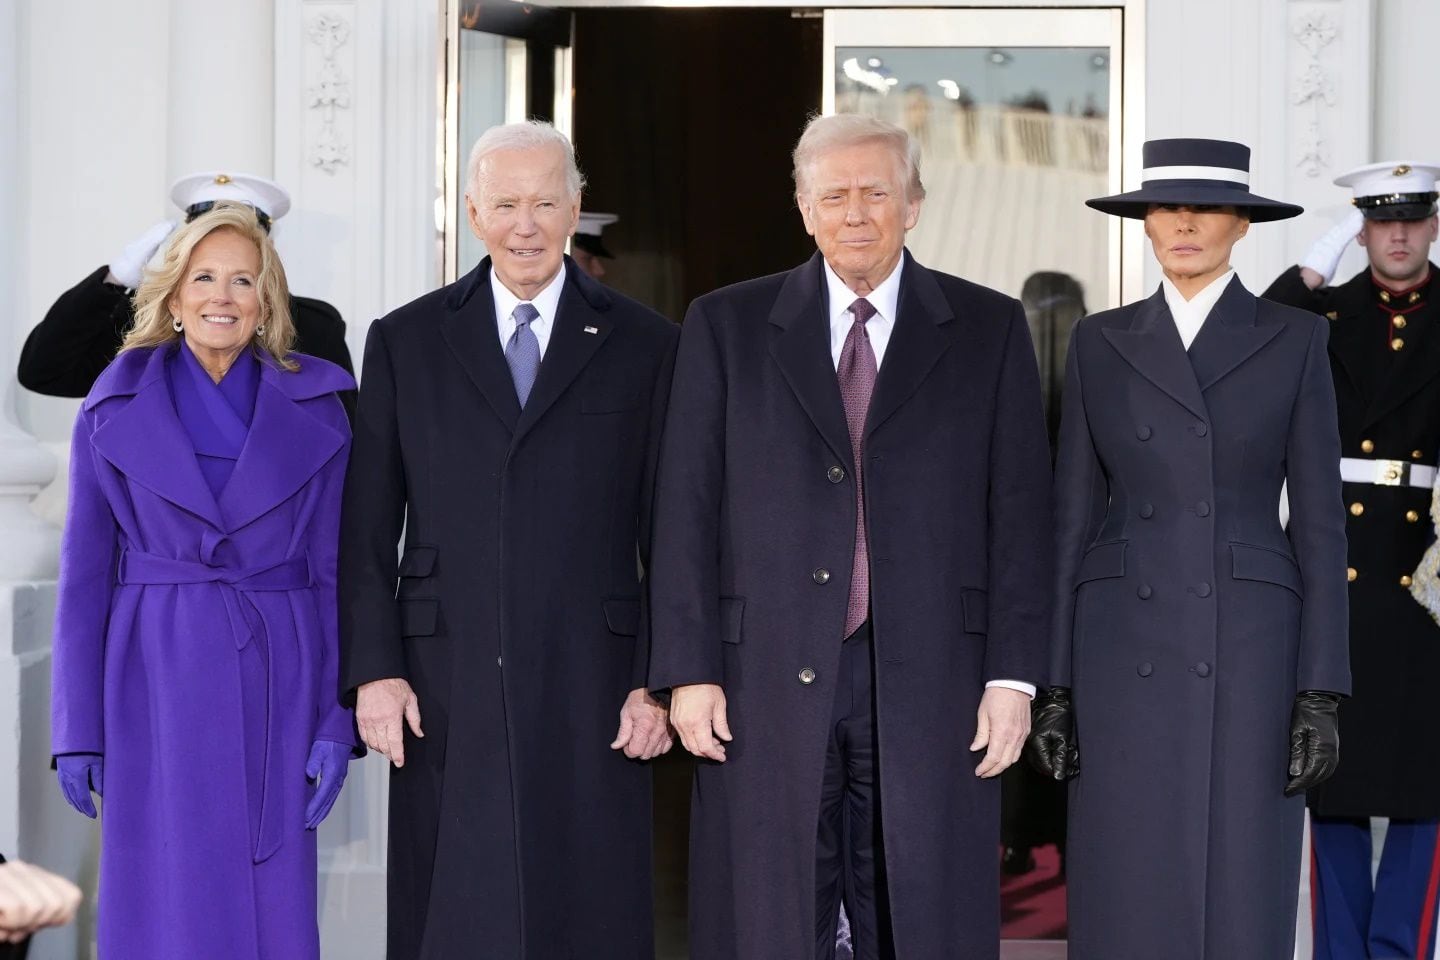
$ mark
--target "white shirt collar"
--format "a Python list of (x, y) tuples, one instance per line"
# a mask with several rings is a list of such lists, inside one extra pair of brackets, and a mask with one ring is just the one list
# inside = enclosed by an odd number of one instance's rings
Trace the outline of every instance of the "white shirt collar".
[[(903, 254), (895, 268), (865, 299), (875, 308), (876, 314), (866, 324), (866, 331), (875, 355), (878, 370), (896, 322), (901, 278), (905, 263)], [(837, 369), (844, 343), (854, 322), (849, 308), (858, 297), (840, 278), (827, 262), (822, 259), (827, 291), (832, 360)]]
[(516, 307), (522, 302), (530, 302), (536, 309), (539, 316), (529, 324), (539, 343), (540, 353), (543, 359), (553, 327), (565, 281), (566, 268), (562, 260), (562, 266), (556, 276), (530, 301), (521, 301), (500, 280), (491, 265), (490, 282), (495, 309), (496, 323), (502, 350), (515, 331), (516, 325), (512, 315)]
[(1184, 346), (1188, 350), (1214, 307), (1236, 274), (1232, 268), (1206, 286), (1187, 301), (1168, 277), (1162, 277), (1163, 294)]

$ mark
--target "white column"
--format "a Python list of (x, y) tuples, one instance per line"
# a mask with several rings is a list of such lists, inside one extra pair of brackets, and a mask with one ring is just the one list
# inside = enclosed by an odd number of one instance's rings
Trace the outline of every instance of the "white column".
[[(347, 325), (347, 340), (358, 371), (370, 321), (438, 285), (440, 258), (433, 206), (439, 190), (437, 121), (441, 4), (408, 0), (274, 0), (274, 176), (291, 194), (295, 206), (274, 232), (293, 291), (336, 305)], [(388, 775), (384, 759), (374, 756), (351, 767), (344, 794), (321, 830), (320, 896), (322, 953), (362, 960), (378, 960), (384, 955), (386, 838)]]
[(169, 110), (167, 164), (170, 181), (194, 171), (232, 170), (269, 177), (273, 158), (274, 0), (171, 0), (169, 12)]

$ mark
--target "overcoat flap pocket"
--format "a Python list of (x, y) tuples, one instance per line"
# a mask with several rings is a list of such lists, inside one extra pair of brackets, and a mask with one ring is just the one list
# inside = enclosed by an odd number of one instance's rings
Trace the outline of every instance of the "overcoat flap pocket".
[(1125, 555), (1129, 541), (1121, 540), (1112, 540), (1094, 544), (1083, 556), (1076, 576), (1075, 585), (1094, 580), (1123, 577), (1125, 573)]
[(402, 637), (434, 636), (436, 630), (439, 600), (435, 598), (409, 598), (398, 601)]
[(399, 576), (404, 577), (427, 577), (433, 574), (437, 551), (436, 547), (417, 545), (406, 548), (399, 565)]
[(639, 395), (634, 389), (623, 391), (614, 391), (589, 395), (582, 395), (580, 400), (581, 412), (587, 414), (600, 414), (618, 412), (633, 409), (638, 405), (640, 399)]
[(725, 643), (737, 644), (741, 642), (743, 618), (745, 599), (737, 597), (720, 597), (720, 616), (721, 638)]
[(1275, 549), (1236, 542), (1232, 542), (1230, 546), (1232, 557), (1232, 577), (1237, 580), (1260, 581), (1282, 586), (1303, 598), (1303, 588), (1298, 564), (1290, 556)]
[(988, 597), (986, 591), (978, 588), (962, 588), (961, 592), (963, 608), (964, 626), (964, 632), (972, 634), (986, 634), (988, 630)]
[(640, 603), (639, 599), (611, 598), (603, 601), (604, 616), (610, 632), (617, 635), (632, 636), (638, 635), (640, 616)]

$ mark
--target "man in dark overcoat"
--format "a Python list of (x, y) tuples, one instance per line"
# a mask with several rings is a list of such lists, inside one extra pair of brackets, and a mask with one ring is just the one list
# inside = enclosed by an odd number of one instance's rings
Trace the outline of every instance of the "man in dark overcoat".
[(837, 917), (843, 900), (857, 959), (998, 956), (999, 773), (1017, 758), (1042, 660), (1049, 515), (1049, 460), (1035, 361), (1023, 308), (1016, 300), (918, 264), (903, 248), (924, 198), (914, 143), (902, 129), (867, 117), (840, 115), (813, 120), (795, 148), (796, 203), (820, 251), (796, 270), (723, 288), (694, 302), (683, 329), (658, 478), (650, 687), (671, 690), (671, 719), (686, 748), (700, 757), (693, 790), (689, 954), (696, 960), (824, 960), (834, 955)]
[(638, 560), (646, 560), (654, 455), (679, 329), (658, 315), (589, 279), (562, 251), (578, 217), (582, 182), (568, 141), (546, 123), (493, 127), (476, 142), (469, 166), (467, 201), (471, 226), (491, 253), (470, 274), (375, 321), (369, 332), (341, 534), (342, 690), (355, 701), (361, 737), (393, 761), (390, 796), (388, 954), (390, 960), (470, 958), (644, 960), (653, 958), (649, 759), (670, 747), (663, 708), (643, 690), (647, 651)]
[[(117, 355), (122, 339), (134, 322), (132, 294), (141, 281), (145, 265), (170, 236), (177, 224), (167, 220), (156, 224), (132, 242), (107, 265), (102, 265), (60, 296), (25, 340), (17, 367), (20, 385), (45, 396), (85, 398), (99, 375)], [(214, 172), (185, 176), (172, 185), (171, 198), (188, 222), (223, 201), (241, 202), (253, 208), (266, 231), (291, 208), (288, 193), (271, 180), (246, 174)], [(291, 295), (290, 312), (296, 333), (295, 350), (331, 361), (353, 374), (351, 359), (345, 339), (345, 324), (336, 308), (323, 300)], [(339, 394), (348, 412), (354, 412), (354, 391)]]
[[(1386, 161), (1352, 170), (1334, 181), (1353, 190), (1355, 211), (1314, 245), (1302, 262), (1277, 279), (1263, 296), (1324, 315), (1330, 323), (1329, 358), (1337, 400), (1348, 539), (1349, 635), (1355, 694), (1340, 707), (1346, 756), (1334, 777), (1310, 793), (1314, 866), (1316, 959), (1429, 955), (1434, 948), (1440, 887), (1440, 768), (1420, 759), (1433, 708), (1431, 678), (1440, 674), (1440, 627), (1412, 596), (1420, 557), (1435, 534), (1428, 517), (1440, 439), (1440, 300), (1429, 252), (1437, 234), (1436, 179), (1440, 166)], [(1345, 247), (1356, 238), (1368, 254), (1369, 266), (1338, 287), (1327, 286)], [(1372, 878), (1371, 817), (1390, 818), (1378, 871)]]

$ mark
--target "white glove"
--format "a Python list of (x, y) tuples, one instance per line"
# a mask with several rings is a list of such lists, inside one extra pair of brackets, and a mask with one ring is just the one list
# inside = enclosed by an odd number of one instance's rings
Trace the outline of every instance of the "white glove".
[(176, 221), (166, 220), (156, 224), (126, 246), (117, 258), (110, 262), (108, 281), (132, 290), (140, 284), (144, 269), (156, 252), (178, 225)]
[(1300, 262), (1301, 266), (1312, 270), (1323, 278), (1325, 283), (1329, 284), (1347, 247), (1356, 237), (1364, 226), (1364, 215), (1357, 209), (1352, 207), (1343, 219), (1318, 239)]

